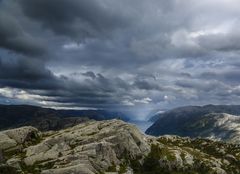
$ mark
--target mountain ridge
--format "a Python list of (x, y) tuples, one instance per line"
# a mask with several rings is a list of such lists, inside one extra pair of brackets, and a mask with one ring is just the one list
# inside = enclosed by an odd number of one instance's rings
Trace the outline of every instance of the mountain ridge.
[[(188, 136), (192, 138), (200, 137), (204, 138), (208, 138), (217, 140), (230, 141), (237, 143), (240, 143), (240, 137), (239, 139), (240, 131), (240, 117), (235, 115), (229, 114), (230, 113), (238, 113), (238, 106), (232, 106), (226, 107), (229, 109), (224, 108), (220, 108), (213, 105), (209, 105), (202, 107), (190, 107), (178, 108), (159, 115), (159, 119), (151, 126), (146, 130), (146, 133), (152, 135), (156, 136), (168, 134), (175, 135), (183, 136)], [(216, 113), (212, 111), (228, 111), (228, 113)], [(214, 108), (214, 110), (210, 110), (209, 108)]]
[(120, 118), (126, 121), (129, 119), (125, 114), (113, 111), (101, 110), (59, 110), (48, 108), (43, 108), (38, 106), (26, 105), (0, 105), (0, 130), (19, 127), (24, 126), (34, 126), (43, 131), (61, 129), (65, 127), (65, 123), (70, 126), (73, 126), (79, 123), (86, 121), (87, 119), (104, 120), (112, 119), (116, 118)]
[[(209, 113), (226, 113), (234, 115), (240, 115), (240, 105), (219, 105), (207, 104), (209, 105), (197, 106), (187, 106), (179, 107), (163, 112), (165, 113), (156, 114), (151, 117), (150, 117), (149, 121), (150, 121), (154, 122), (158, 120), (159, 117), (164, 116), (167, 114), (170, 115), (170, 114), (179, 113), (179, 115), (187, 114), (193, 112), (193, 114), (201, 114), (201, 115)], [(199, 113), (196, 113), (197, 112)]]

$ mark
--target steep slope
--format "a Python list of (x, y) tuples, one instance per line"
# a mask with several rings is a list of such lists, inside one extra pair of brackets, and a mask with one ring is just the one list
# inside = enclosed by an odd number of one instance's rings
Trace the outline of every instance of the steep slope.
[(164, 117), (180, 117), (178, 116), (185, 117), (192, 117), (193, 120), (194, 116), (196, 119), (200, 116), (211, 113), (226, 113), (234, 115), (240, 115), (240, 105), (206, 105), (204, 106), (189, 106), (181, 107), (170, 110), (163, 113), (159, 113), (152, 116), (149, 120), (153, 122), (156, 122), (159, 118)]
[(205, 114), (206, 110), (196, 109), (195, 110), (192, 108), (188, 110), (185, 108), (183, 109), (170, 111), (161, 115), (159, 119), (150, 127), (146, 131), (147, 134), (156, 136), (163, 135), (171, 135), (188, 136), (194, 138), (194, 137), (211, 138), (217, 140), (221, 140), (236, 143), (240, 143), (238, 136), (240, 135), (240, 117), (234, 115), (223, 113), (209, 113)]
[(197, 136), (211, 139), (227, 141), (228, 142), (236, 143), (240, 144), (240, 117), (228, 114), (223, 113), (221, 114), (209, 114), (205, 115), (200, 119), (199, 120), (188, 125), (185, 129), (190, 131), (195, 137)]
[(184, 136), (208, 138), (216, 140), (221, 140), (236, 143), (240, 143), (240, 117), (224, 113), (211, 113), (213, 114), (208, 114), (195, 117), (183, 115), (184, 116), (174, 115), (163, 116), (146, 131), (147, 134), (156, 135), (161, 135), (168, 134)]
[(58, 110), (27, 105), (0, 105), (0, 130), (24, 126), (33, 126), (43, 131), (50, 130), (58, 130), (66, 127), (66, 125), (73, 126), (82, 122), (86, 121), (86, 119), (105, 120), (119, 118), (124, 120), (128, 120), (127, 116), (121, 113), (117, 112), (101, 110)]
[(240, 147), (236, 145), (201, 139), (182, 138), (175, 136), (165, 136), (157, 138), (141, 134), (136, 127), (119, 120), (111, 120), (107, 121), (91, 121), (69, 128), (62, 130), (42, 133), (32, 127), (26, 127), (0, 132), (0, 148), (3, 152), (4, 159), (0, 165), (0, 171), (11, 171), (12, 173), (35, 174), (101, 174), (105, 173), (118, 174), (133, 174), (168, 174), (194, 174), (236, 174), (240, 173)]

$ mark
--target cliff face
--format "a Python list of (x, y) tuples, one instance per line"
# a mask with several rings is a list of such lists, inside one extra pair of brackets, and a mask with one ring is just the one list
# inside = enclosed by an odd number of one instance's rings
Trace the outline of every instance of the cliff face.
[(0, 132), (0, 147), (3, 153), (0, 168), (0, 173), (11, 171), (12, 173), (53, 174), (68, 174), (123, 173), (155, 174), (162, 173), (190, 173), (200, 173), (235, 174), (240, 173), (240, 148), (236, 145), (200, 139), (181, 138), (176, 136), (153, 137), (144, 135), (134, 126), (119, 120), (110, 120), (108, 121), (89, 121), (76, 126), (58, 131), (45, 132), (43, 133), (32, 127), (26, 127)]
[(174, 116), (175, 117), (193, 117), (197, 118), (200, 116), (212, 113), (225, 113), (235, 115), (240, 115), (240, 105), (207, 105), (203, 106), (188, 106), (176, 108), (165, 112), (156, 113), (149, 119), (151, 122), (155, 122), (162, 117), (166, 117), (164, 116), (170, 117)]
[(236, 143), (240, 144), (240, 116), (233, 115), (224, 113), (214, 113), (199, 115), (194, 115), (179, 113), (181, 114), (173, 114), (167, 115), (162, 115), (151, 127), (147, 129), (146, 133), (152, 135), (158, 136), (167, 134), (183, 136), (188, 136), (194, 138), (198, 137), (224, 141), (229, 142)]

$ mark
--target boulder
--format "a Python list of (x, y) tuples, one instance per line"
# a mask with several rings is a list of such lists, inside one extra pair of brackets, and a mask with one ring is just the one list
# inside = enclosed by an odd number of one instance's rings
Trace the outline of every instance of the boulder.
[(20, 128), (3, 131), (0, 132), (0, 149), (4, 150), (2, 151), (7, 150), (13, 148), (19, 145), (21, 145), (19, 146), (25, 145), (25, 146), (29, 144), (30, 145), (37, 143), (41, 138), (41, 134), (36, 128), (30, 127), (22, 127)]
[(0, 132), (0, 149), (3, 150), (11, 148), (17, 146), (17, 142), (13, 139), (12, 139), (7, 135), (4, 133)]
[(11, 139), (15, 141), (16, 143), (20, 144), (24, 144), (25, 142), (29, 142), (39, 139), (41, 136), (41, 134), (36, 128), (32, 127), (28, 126), (30, 127), (23, 127), (15, 129), (8, 130), (6, 131), (1, 132), (6, 135)]

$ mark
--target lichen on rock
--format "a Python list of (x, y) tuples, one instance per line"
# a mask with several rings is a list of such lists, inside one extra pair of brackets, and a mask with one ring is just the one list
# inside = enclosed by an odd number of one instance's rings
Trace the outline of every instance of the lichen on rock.
[(57, 131), (45, 132), (41, 133), (37, 129), (30, 127), (26, 127), (0, 132), (0, 134), (8, 143), (8, 148), (3, 142), (0, 146), (6, 159), (4, 163), (5, 168), (13, 169), (17, 172), (25, 174), (69, 174), (101, 174), (106, 173), (131, 174), (135, 173), (140, 174), (176, 173), (177, 174), (201, 174), (206, 173), (233, 174), (240, 173), (240, 150), (237, 145), (214, 141), (209, 140), (184, 138), (176, 136), (170, 136), (155, 137), (144, 135), (134, 126), (119, 120), (110, 120), (108, 121), (90, 121), (77, 125), (73, 127)]

